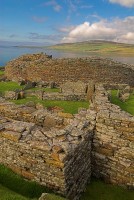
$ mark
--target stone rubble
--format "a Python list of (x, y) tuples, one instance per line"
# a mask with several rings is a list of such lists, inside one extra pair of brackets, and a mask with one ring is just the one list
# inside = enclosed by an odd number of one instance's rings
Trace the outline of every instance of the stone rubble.
[(93, 79), (96, 83), (107, 83), (105, 84), (113, 83), (120, 84), (118, 83), (128, 84), (133, 87), (134, 83), (134, 66), (113, 61), (114, 60), (96, 57), (80, 58), (68, 58), (56, 59), (52, 59), (52, 57), (42, 53), (37, 54), (30, 54), (24, 55), (7, 63), (5, 70), (6, 77), (10, 80), (18, 81), (28, 81), (26, 80), (37, 82), (37, 83), (42, 82), (52, 83), (53, 81), (56, 85), (60, 85), (68, 81), (74, 82), (81, 81), (87, 83)]

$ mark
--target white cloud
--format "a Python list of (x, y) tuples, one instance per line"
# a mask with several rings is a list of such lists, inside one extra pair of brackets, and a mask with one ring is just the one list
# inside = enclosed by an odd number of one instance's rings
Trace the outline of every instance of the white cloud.
[(54, 0), (49, 0), (51, 1), (48, 1), (42, 5), (45, 6), (52, 6), (55, 11), (58, 12), (63, 8)]
[(111, 21), (104, 20), (97, 20), (99, 21), (91, 24), (90, 22), (84, 22), (84, 23), (74, 27), (72, 25), (72, 28), (70, 30), (68, 27), (64, 27), (66, 34), (62, 39), (61, 42), (74, 42), (90, 40), (106, 40), (117, 41), (121, 42), (132, 43), (134, 44), (134, 16), (130, 16), (123, 19), (116, 18)]
[(108, 0), (112, 3), (116, 3), (126, 7), (134, 7), (134, 0)]
[(124, 42), (130, 43), (128, 42), (131, 41), (129, 42), (134, 41), (134, 32), (129, 32), (125, 35), (122, 35), (120, 39)]
[(117, 31), (113, 29), (105, 26), (103, 22), (100, 21), (100, 22), (92, 24), (88, 23), (90, 22), (85, 22), (82, 24), (77, 26), (72, 30), (69, 32), (68, 36), (63, 38), (62, 41), (65, 42), (74, 42), (87, 40), (98, 39), (113, 39), (116, 32)]

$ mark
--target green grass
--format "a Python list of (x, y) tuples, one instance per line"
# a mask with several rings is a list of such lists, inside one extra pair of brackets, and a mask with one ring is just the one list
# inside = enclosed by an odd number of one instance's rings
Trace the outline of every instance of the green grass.
[(42, 186), (41, 186), (34, 182), (27, 181), (23, 179), (18, 175), (17, 175), (11, 171), (11, 170), (7, 168), (2, 165), (0, 165), (0, 184), (9, 189), (15, 192), (19, 193), (19, 194), (29, 198), (36, 198), (40, 196), (42, 192), (50, 192), (50, 190)]
[(48, 107), (47, 108), (56, 106), (60, 107), (64, 109), (64, 113), (65, 112), (69, 113), (74, 114), (78, 112), (78, 108), (81, 107), (85, 108), (89, 108), (89, 102), (86, 102), (82, 101), (84, 102), (72, 101), (57, 101), (43, 100), (45, 101), (37, 99), (37, 97), (28, 97), (26, 98), (17, 100), (13, 100), (11, 101), (19, 105), (21, 104), (25, 104), (30, 101), (32, 101), (36, 103), (40, 103), (44, 105), (44, 107)]
[(0, 70), (0, 76), (5, 74), (6, 73), (2, 70)]
[(20, 86), (18, 83), (10, 81), (11, 82), (0, 82), (0, 92), (11, 91), (13, 91), (17, 89), (22, 89), (23, 87), (24, 86)]
[[(0, 200), (38, 200), (38, 198), (31, 198), (25, 197), (16, 192), (13, 191), (5, 187), (0, 184)], [(65, 200), (65, 198), (63, 198), (54, 194), (48, 194), (46, 200)]]
[(120, 101), (119, 97), (118, 99), (117, 96), (117, 90), (112, 90), (111, 102), (114, 104), (118, 105), (118, 107), (119, 105), (121, 109), (133, 115), (134, 115), (134, 93), (130, 95), (130, 98), (125, 102)]
[(40, 88), (37, 87), (29, 89), (26, 91), (34, 91), (41, 90), (47, 92), (60, 92), (60, 89), (58, 88)]
[[(0, 165), (0, 200), (38, 200), (39, 196), (44, 192), (50, 193), (49, 194), (46, 200), (65, 200), (65, 198), (56, 195), (48, 192), (50, 192), (50, 191), (44, 187), (34, 182), (24, 180), (23, 178), (18, 175), (17, 175), (7, 168), (2, 165)], [(134, 192), (134, 191), (124, 189), (118, 186), (115, 186), (107, 184), (97, 179), (92, 179), (90, 184), (87, 187), (85, 193), (83, 193), (80, 199), (81, 200), (133, 200)]]
[(103, 41), (95, 41), (97, 42), (91, 41), (93, 42), (85, 42), (69, 43), (62, 44), (51, 46), (48, 48), (52, 49), (68, 51), (75, 51), (91, 53), (91, 52), (100, 53), (106, 53), (126, 54), (132, 56), (133, 56), (134, 52), (134, 45), (123, 44), (119, 43), (115, 43)]
[(80, 200), (133, 200), (134, 195), (134, 191), (127, 190), (118, 186), (114, 186), (109, 184), (107, 184), (99, 180), (95, 179), (93, 179), (89, 185), (88, 185), (86, 190), (83, 194)]
[(5, 187), (3, 187), (0, 183), (0, 200), (37, 200), (37, 198), (35, 199), (28, 198), (21, 195), (16, 192), (13, 191)]

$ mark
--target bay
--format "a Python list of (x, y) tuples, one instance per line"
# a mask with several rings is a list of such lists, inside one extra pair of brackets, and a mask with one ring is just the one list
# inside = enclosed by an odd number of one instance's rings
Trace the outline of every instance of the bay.
[(97, 56), (105, 58), (110, 58), (116, 61), (122, 62), (123, 63), (134, 64), (134, 57), (127, 55), (129, 56), (124, 55), (110, 54), (103, 54), (95, 53), (77, 52), (71, 52), (55, 50), (50, 49), (46, 47), (45, 48), (31, 47), (17, 47), (1, 46), (0, 49), (0, 66), (5, 66), (7, 62), (20, 56), (25, 54), (38, 53), (42, 52), (48, 54), (48, 55), (52, 55), (53, 58), (69, 58), (80, 57)]

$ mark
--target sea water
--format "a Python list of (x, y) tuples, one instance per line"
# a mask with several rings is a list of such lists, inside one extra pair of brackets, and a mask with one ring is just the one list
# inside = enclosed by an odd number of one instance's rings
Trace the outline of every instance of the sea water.
[(19, 47), (5, 46), (1, 46), (0, 49), (0, 66), (5, 66), (7, 62), (20, 56), (26, 54), (39, 53), (43, 52), (49, 55), (52, 55), (53, 58), (67, 58), (80, 57), (97, 56), (105, 58), (111, 58), (116, 61), (118, 61), (123, 63), (134, 64), (134, 57), (130, 56), (126, 56), (114, 54), (110, 55), (111, 54), (104, 54), (80, 52), (71, 52), (56, 50), (52, 50), (46, 47), (45, 48), (39, 47), (41, 48), (35, 47)]

